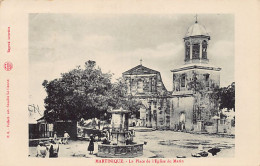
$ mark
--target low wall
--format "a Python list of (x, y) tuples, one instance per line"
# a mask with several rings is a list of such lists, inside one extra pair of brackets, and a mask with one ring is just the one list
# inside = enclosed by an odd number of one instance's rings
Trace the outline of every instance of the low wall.
[(119, 146), (115, 145), (111, 145), (101, 144), (102, 145), (98, 145), (98, 152), (97, 156), (101, 157), (114, 158), (131, 158), (141, 156), (143, 155), (143, 144), (124, 145)]
[[(231, 127), (227, 125), (219, 125), (218, 128), (218, 133), (226, 133), (230, 135), (234, 135), (235, 133), (235, 127)], [(216, 133), (217, 131), (217, 126), (215, 125), (211, 126), (205, 126), (205, 130), (209, 133)]]

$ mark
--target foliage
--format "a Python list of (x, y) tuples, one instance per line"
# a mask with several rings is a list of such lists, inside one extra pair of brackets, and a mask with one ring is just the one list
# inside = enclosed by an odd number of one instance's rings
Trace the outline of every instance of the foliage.
[(47, 93), (47, 96), (44, 101), (46, 109), (44, 115), (47, 121), (53, 121), (57, 119), (66, 120), (80, 120), (81, 118), (88, 119), (96, 117), (99, 118), (102, 116), (105, 118), (106, 113), (111, 107), (116, 108), (123, 107), (132, 111), (136, 111), (136, 101), (131, 98), (125, 98), (126, 90), (126, 86), (122, 79), (117, 80), (117, 82), (113, 83), (111, 82), (112, 74), (108, 73), (103, 73), (100, 68), (96, 67), (96, 61), (87, 61), (85, 64), (85, 68), (78, 67), (66, 73), (61, 73), (61, 78), (50, 81), (44, 80), (43, 85)]
[(226, 87), (218, 88), (217, 88), (213, 91), (212, 95), (214, 95), (214, 98), (218, 100), (219, 102), (219, 107), (220, 109), (227, 108), (229, 110), (234, 109), (235, 112), (235, 82), (232, 82), (234, 83), (230, 83), (232, 84)]
[(203, 87), (203, 82), (202, 81), (198, 79), (198, 74), (195, 72), (193, 72), (192, 79), (193, 80), (189, 82), (188, 85), (196, 94), (197, 92), (201, 93), (201, 90), (205, 89)]
[(142, 102), (136, 99), (132, 96), (131, 95), (127, 95), (127, 85), (123, 78), (119, 78), (116, 83), (114, 83), (110, 92), (111, 92), (111, 98), (109, 99), (109, 103), (111, 107), (115, 108), (119, 108), (122, 107), (123, 109), (130, 110), (131, 112), (131, 114), (133, 114), (137, 116), (138, 119), (139, 117), (139, 109), (141, 108), (142, 104)]
[(227, 110), (234, 109), (235, 112), (235, 82), (232, 83), (232, 84), (227, 87), (222, 88), (221, 92), (222, 92), (221, 94), (220, 109), (225, 108), (229, 109)]
[(214, 109), (210, 110), (212, 111), (212, 115), (216, 114), (217, 111), (218, 113), (218, 109), (220, 109), (227, 108), (228, 110), (233, 109), (234, 109), (235, 112), (235, 82), (231, 83), (229, 86), (220, 88), (218, 86), (216, 87), (211, 91), (204, 91), (204, 86), (205, 88), (204, 82), (199, 79), (198, 78), (198, 74), (194, 72), (193, 75), (192, 81), (188, 83), (188, 86), (194, 91), (196, 96), (199, 98), (198, 96), (210, 95), (209, 96), (210, 101), (213, 105), (214, 103)]

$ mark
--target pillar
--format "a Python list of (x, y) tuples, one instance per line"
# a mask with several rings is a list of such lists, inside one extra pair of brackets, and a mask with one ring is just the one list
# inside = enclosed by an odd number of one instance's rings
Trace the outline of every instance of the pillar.
[(149, 105), (147, 112), (148, 111), (147, 123), (147, 127), (150, 127), (148, 128), (152, 127), (151, 122), (151, 116), (152, 104), (152, 100), (151, 102), (150, 100)]
[[(157, 116), (156, 121), (156, 127), (157, 129), (161, 128), (161, 124), (159, 123), (161, 118), (162, 118), (162, 114), (160, 114), (160, 111), (163, 111), (163, 106), (159, 104), (162, 102), (159, 102), (155, 105), (157, 105), (156, 110), (156, 118)], [(158, 107), (161, 107), (161, 110), (158, 109)]]
[(150, 116), (151, 119), (150, 124), (151, 127), (154, 127), (154, 122), (153, 115), (154, 105), (153, 101), (151, 101), (151, 105)]
[(132, 95), (132, 77), (130, 75), (130, 81), (129, 79), (130, 86), (129, 84), (130, 88), (129, 86), (130, 90), (130, 94)]
[(202, 56), (202, 41), (200, 41), (200, 47), (199, 58), (201, 62)]
[(126, 120), (125, 115), (126, 114), (122, 114), (122, 130), (124, 130), (126, 125), (125, 124), (125, 118)]
[(152, 101), (151, 106), (151, 127), (155, 129), (156, 129), (156, 125), (157, 121), (156, 123), (157, 119), (156, 120), (155, 122), (154, 112), (155, 110), (157, 115), (157, 112), (154, 101)]
[(190, 61), (192, 59), (192, 55), (193, 47), (191, 40), (190, 42)]
[(120, 131), (122, 131), (124, 126), (123, 119), (123, 114), (120, 114)]
[(174, 110), (173, 103), (174, 102), (173, 99), (171, 99), (170, 104), (170, 129), (173, 130), (174, 128), (174, 111), (173, 108)]

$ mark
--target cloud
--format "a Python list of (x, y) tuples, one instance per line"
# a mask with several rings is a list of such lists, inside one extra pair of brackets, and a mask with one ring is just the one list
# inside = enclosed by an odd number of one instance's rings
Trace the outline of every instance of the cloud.
[(110, 71), (115, 74), (114, 78), (121, 77), (123, 72), (128, 70), (140, 64), (140, 59), (142, 59), (142, 64), (145, 66), (161, 72), (165, 86), (169, 89), (171, 86), (171, 74), (170, 70), (176, 66), (183, 63), (184, 49), (182, 44), (177, 45), (173, 43), (165, 43), (160, 45), (159, 45), (154, 48), (150, 48), (138, 49), (130, 51), (124, 52), (102, 52), (95, 54), (96, 58), (97, 64), (101, 66), (104, 71)]
[(82, 42), (87, 46), (103, 46), (109, 44), (111, 44), (111, 42), (114, 42), (114, 38), (112, 36), (106, 35), (87, 35), (89, 36), (84, 36), (84, 38), (80, 41)]
[(221, 73), (221, 77), (220, 86), (227, 86), (231, 84), (235, 79), (234, 78), (234, 69), (235, 65), (234, 56), (234, 43), (230, 41), (218, 41), (211, 46), (213, 47), (209, 47), (209, 58), (211, 63), (218, 67), (222, 68)]
[(234, 57), (234, 42), (228, 41), (219, 41), (212, 43), (212, 46), (210, 42), (209, 45), (208, 52), (210, 57), (208, 57), (214, 60), (215, 59), (219, 59), (217, 58), (222, 57), (220, 58), (230, 56)]
[[(141, 57), (143, 61), (143, 65), (150, 68), (161, 72), (163, 82), (169, 91), (172, 87), (172, 74), (170, 70), (177, 68), (184, 64), (184, 47), (182, 39), (189, 24), (193, 23), (193, 16), (178, 15), (174, 16), (168, 16), (132, 15), (124, 16), (120, 15), (105, 17), (105, 15), (93, 17), (94, 16), (57, 15), (40, 15), (34, 18), (30, 23), (29, 39), (30, 73), (30, 92), (34, 95), (35, 104), (40, 101), (43, 106), (43, 100), (46, 95), (41, 84), (44, 79), (51, 80), (60, 76), (60, 73), (67, 72), (79, 65), (83, 66), (85, 61), (94, 59), (101, 68), (103, 72), (111, 72), (115, 74), (114, 78), (121, 77), (123, 72), (139, 65)], [(211, 63), (222, 68), (221, 77), (221, 84), (225, 85), (234, 79), (234, 48), (233, 37), (231, 33), (226, 33), (227, 30), (233, 32), (232, 26), (227, 26), (227, 24), (234, 24), (228, 19), (222, 24), (218, 23), (227, 17), (222, 17), (217, 22), (211, 15), (202, 22), (206, 25), (207, 30), (212, 30), (212, 40), (209, 44), (208, 53), (209, 59)], [(201, 22), (203, 20), (201, 15)]]

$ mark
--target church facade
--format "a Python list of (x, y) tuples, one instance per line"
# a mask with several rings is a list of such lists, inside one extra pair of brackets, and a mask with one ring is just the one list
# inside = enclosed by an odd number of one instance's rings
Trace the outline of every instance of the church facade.
[(212, 118), (218, 109), (218, 104), (212, 97), (213, 90), (219, 87), (220, 83), (220, 74), (221, 68), (215, 67), (210, 64), (207, 53), (207, 49), (210, 37), (205, 27), (201, 25), (196, 21), (193, 25), (189, 27), (187, 32), (183, 38), (185, 50), (184, 55), (184, 65), (179, 68), (173, 69), (171, 70), (172, 74), (172, 90), (168, 92), (164, 85), (159, 71), (153, 70), (144, 66), (141, 64), (123, 73), (123, 77), (127, 84), (127, 95), (131, 95), (142, 102), (143, 106), (140, 110), (140, 119), (138, 119), (140, 126), (144, 126), (156, 129), (166, 129), (186, 131), (203, 131), (205, 125), (215, 122)]

